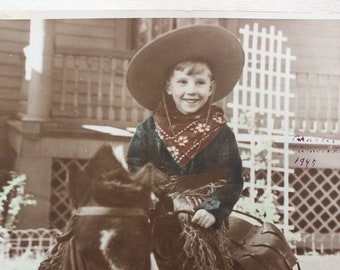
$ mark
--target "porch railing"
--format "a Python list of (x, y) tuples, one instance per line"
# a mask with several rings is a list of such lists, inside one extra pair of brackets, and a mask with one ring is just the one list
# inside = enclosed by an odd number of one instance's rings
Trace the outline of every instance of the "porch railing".
[(1, 227), (0, 248), (0, 256), (1, 260), (13, 257), (28, 255), (26, 256), (32, 256), (42, 254), (46, 252), (56, 243), (55, 236), (60, 234), (60, 230), (56, 229), (36, 228), (38, 229), (18, 229), (8, 230)]
[(89, 56), (67, 55), (57, 54), (55, 58), (52, 105), (52, 113), (55, 119), (71, 119), (86, 122), (107, 123), (118, 126), (134, 126), (148, 116), (148, 111), (143, 108), (132, 98), (127, 89), (125, 79), (129, 59), (121, 57), (97, 56)]
[(292, 123), (294, 130), (299, 132), (317, 134), (340, 134), (340, 76), (320, 74), (302, 73), (297, 73), (295, 82), (293, 82), (292, 89), (296, 97), (292, 108), (295, 112), (296, 116)]
[[(149, 111), (141, 107), (131, 96), (126, 86), (125, 77), (129, 59), (128, 53), (117, 56), (93, 56), (79, 55), (59, 54), (55, 56), (55, 62), (53, 83), (52, 114), (55, 119), (63, 121), (76, 121), (80, 122), (113, 125), (122, 127), (135, 126), (149, 115)], [(303, 74), (298, 73), (292, 83), (292, 92), (296, 96), (291, 104), (290, 110), (296, 117), (289, 119), (289, 126), (296, 132), (310, 133), (319, 136), (323, 134), (340, 134), (340, 89), (339, 84), (340, 76), (329, 75)], [(279, 115), (273, 111), (273, 128), (281, 129), (283, 124), (282, 119), (283, 115)], [(219, 103), (225, 110), (228, 118), (232, 117), (232, 111), (227, 106), (228, 100), (225, 99)], [(260, 114), (266, 113), (265, 107), (260, 106), (264, 96), (259, 91), (259, 102)], [(251, 97), (242, 96), (242, 99)]]

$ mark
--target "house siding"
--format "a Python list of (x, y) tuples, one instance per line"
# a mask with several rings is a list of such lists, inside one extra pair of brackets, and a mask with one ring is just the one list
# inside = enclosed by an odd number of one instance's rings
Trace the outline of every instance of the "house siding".
[(29, 32), (30, 22), (26, 20), (20, 21), (14, 21), (0, 20), (0, 114), (3, 116), (15, 114), (18, 108), (18, 103), (20, 96), (20, 92), (23, 76), (24, 78), (25, 66), (25, 59), (23, 50), (29, 43)]
[(104, 53), (108, 55), (115, 50), (126, 50), (130, 48), (131, 38), (129, 34), (130, 21), (125, 19), (73, 19), (71, 20), (55, 20), (55, 47), (56, 53), (64, 53), (68, 51), (78, 51), (79, 54), (85, 54), (99, 55)]
[(291, 48), (292, 52), (298, 59), (292, 63), (292, 73), (313, 73), (335, 75), (340, 75), (340, 20), (302, 20), (282, 19), (278, 20), (266, 19), (239, 19), (237, 25), (240, 28), (247, 24), (251, 25), (255, 23), (258, 23), (260, 29), (264, 27), (268, 29), (273, 25), (277, 31), (282, 31), (284, 36), (287, 37), (287, 47)]

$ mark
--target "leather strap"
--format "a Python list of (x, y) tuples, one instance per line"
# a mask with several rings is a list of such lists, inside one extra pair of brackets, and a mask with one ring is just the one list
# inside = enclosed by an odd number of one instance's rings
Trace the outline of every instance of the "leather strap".
[(147, 214), (145, 210), (141, 208), (118, 207), (113, 207), (95, 206), (85, 206), (77, 208), (73, 212), (73, 214), (77, 216), (115, 216), (119, 217), (138, 216), (147, 216)]

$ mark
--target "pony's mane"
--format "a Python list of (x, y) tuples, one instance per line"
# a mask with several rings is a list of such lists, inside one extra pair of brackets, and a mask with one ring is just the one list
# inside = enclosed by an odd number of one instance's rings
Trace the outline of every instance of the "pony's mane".
[(126, 168), (127, 166), (125, 161), (123, 147), (121, 146), (116, 147), (106, 144), (97, 150), (93, 157), (89, 161), (88, 165), (83, 172), (79, 171), (73, 173), (69, 183), (69, 189), (72, 205), (76, 207), (87, 205), (91, 198), (100, 205), (103, 206), (126, 207), (148, 207), (150, 199), (151, 185), (150, 175), (145, 174), (139, 179), (135, 179)]

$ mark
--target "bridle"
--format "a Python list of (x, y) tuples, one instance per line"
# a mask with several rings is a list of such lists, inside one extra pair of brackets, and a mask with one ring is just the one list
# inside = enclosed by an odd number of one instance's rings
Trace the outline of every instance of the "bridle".
[(140, 216), (147, 216), (147, 212), (142, 208), (136, 207), (115, 207), (95, 206), (82, 206), (72, 211), (73, 215), (78, 216), (110, 216), (121, 217)]

